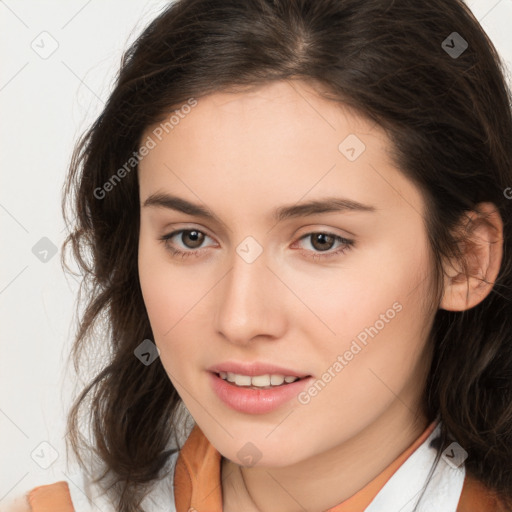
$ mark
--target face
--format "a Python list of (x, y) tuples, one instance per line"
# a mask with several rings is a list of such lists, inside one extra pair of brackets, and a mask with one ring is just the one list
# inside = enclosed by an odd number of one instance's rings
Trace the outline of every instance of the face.
[[(249, 92), (218, 93), (202, 98), (166, 132), (157, 126), (148, 127), (142, 139), (153, 138), (156, 143), (139, 165), (141, 210), (139, 269), (142, 292), (162, 364), (196, 423), (224, 457), (239, 462), (244, 450), (252, 451), (257, 465), (280, 466), (291, 464), (342, 445), (397, 407), (412, 409), (420, 397), (429, 361), (426, 350), (428, 328), (432, 319), (425, 306), (432, 280), (432, 264), (424, 223), (424, 201), (418, 189), (394, 166), (388, 153), (392, 143), (378, 126), (336, 103), (322, 98), (304, 82), (277, 82)], [(267, 390), (248, 389), (250, 369), (255, 374), (305, 376), (298, 381), (277, 387), (279, 376), (270, 380), (277, 385)], [(240, 388), (217, 377), (221, 367), (246, 376), (237, 378)], [(185, 201), (196, 205), (210, 215), (182, 207)], [(225, 363), (240, 364), (239, 371)], [(331, 198), (330, 207), (320, 204)]]

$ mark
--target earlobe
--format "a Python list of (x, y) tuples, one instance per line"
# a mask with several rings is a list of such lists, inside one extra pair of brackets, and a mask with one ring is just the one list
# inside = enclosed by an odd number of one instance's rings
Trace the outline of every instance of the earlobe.
[(468, 213), (464, 220), (463, 236), (465, 239), (462, 243), (461, 251), (466, 263), (467, 275), (459, 261), (448, 261), (444, 266), (444, 287), (443, 296), (438, 308), (450, 311), (462, 311), (472, 308), (484, 300), (491, 291), (499, 273), (503, 252), (503, 222), (498, 210), (494, 204), (486, 202), (477, 204), (476, 209)]

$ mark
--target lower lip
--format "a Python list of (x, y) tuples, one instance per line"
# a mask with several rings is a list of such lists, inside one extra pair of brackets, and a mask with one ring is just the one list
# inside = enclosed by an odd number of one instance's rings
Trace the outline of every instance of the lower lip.
[(227, 405), (231, 408), (242, 413), (255, 414), (262, 414), (270, 412), (278, 408), (290, 400), (297, 396), (312, 379), (312, 377), (304, 378), (291, 383), (273, 388), (259, 390), (237, 386), (226, 381), (221, 378), (215, 373), (209, 372), (212, 387), (219, 398)]

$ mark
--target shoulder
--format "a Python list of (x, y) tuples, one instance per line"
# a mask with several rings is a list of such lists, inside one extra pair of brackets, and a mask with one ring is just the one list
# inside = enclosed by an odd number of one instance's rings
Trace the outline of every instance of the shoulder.
[[(39, 486), (32, 488), (9, 505), (9, 508), (4, 512), (46, 512), (50, 511), (69, 512), (76, 512), (71, 496), (68, 483), (65, 481), (58, 481), (53, 483)], [(149, 496), (146, 496), (145, 501), (149, 508), (153, 510), (156, 505), (158, 510), (167, 510), (170, 512), (175, 512), (174, 503), (174, 492), (173, 479), (175, 467), (179, 452), (175, 452), (169, 459), (168, 470), (166, 477), (157, 482)]]
[(477, 479), (466, 473), (462, 490), (456, 512), (510, 512), (496, 496), (493, 492)]
[(44, 512), (52, 510), (57, 510), (60, 512), (75, 512), (71, 498), (67, 482), (63, 481), (59, 481), (54, 483), (35, 487), (25, 493), (25, 496), (13, 503), (7, 512)]

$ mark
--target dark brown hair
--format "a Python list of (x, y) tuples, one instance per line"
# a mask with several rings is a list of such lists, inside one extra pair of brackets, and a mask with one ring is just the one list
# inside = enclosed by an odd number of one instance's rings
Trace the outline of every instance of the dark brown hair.
[[(443, 274), (441, 263), (445, 257), (463, 257), (455, 228), (479, 202), (493, 202), (504, 221), (503, 261), (491, 293), (480, 304), (462, 312), (436, 311), (431, 336), (433, 359), (424, 398), (430, 419), (442, 419), (442, 440), (455, 439), (468, 453), (466, 471), (494, 491), (509, 505), (512, 500), (512, 240), (511, 223), (512, 203), (505, 192), (512, 184), (512, 134), (511, 95), (504, 78), (505, 70), (494, 47), (469, 9), (459, 0), (181, 0), (170, 4), (144, 31), (124, 55), (116, 84), (101, 114), (76, 146), (64, 192), (63, 209), (69, 225), (69, 210), (76, 219), (63, 246), (71, 248), (84, 276), (80, 297), (84, 305), (72, 354), (76, 370), (102, 350), (107, 350), (102, 367), (77, 398), (68, 416), (69, 441), (81, 464), (86, 465), (82, 457), (89, 449), (102, 464), (103, 474), (119, 512), (140, 510), (141, 501), (164, 471), (170, 455), (169, 444), (176, 431), (180, 398), (159, 361), (144, 367), (133, 352), (143, 340), (153, 338), (138, 279), (137, 258), (140, 204), (136, 169), (129, 171), (104, 194), (98, 192), (139, 149), (144, 128), (160, 121), (189, 100), (222, 90), (242, 90), (278, 80), (304, 80), (316, 85), (320, 94), (348, 106), (383, 127), (393, 143), (393, 154), (397, 167), (421, 189), (429, 209), (425, 223), (435, 262), (433, 274), (437, 292), (431, 307), (438, 310)], [(85, 406), (93, 435), (90, 444), (79, 428), (80, 412)], [(469, 45), (460, 55), (451, 54), (443, 42), (450, 36)]]

